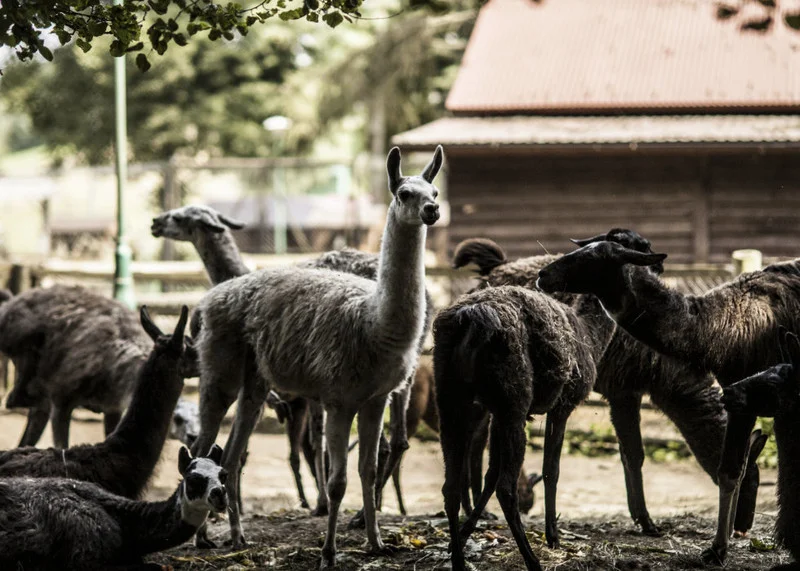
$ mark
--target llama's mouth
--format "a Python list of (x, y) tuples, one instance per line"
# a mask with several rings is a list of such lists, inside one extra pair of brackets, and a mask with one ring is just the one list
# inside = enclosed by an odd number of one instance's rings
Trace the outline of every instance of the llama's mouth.
[(426, 214), (422, 214), (421, 219), (425, 225), (430, 226), (434, 224), (439, 220), (440, 216), (438, 211), (430, 215)]
[(163, 225), (160, 221), (154, 220), (151, 226), (151, 233), (153, 237), (163, 237)]

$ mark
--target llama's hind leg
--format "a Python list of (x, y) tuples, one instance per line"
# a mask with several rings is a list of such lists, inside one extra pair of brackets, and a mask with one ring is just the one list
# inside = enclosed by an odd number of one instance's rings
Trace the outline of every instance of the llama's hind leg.
[(303, 444), (306, 437), (306, 431), (308, 424), (308, 405), (306, 400), (302, 398), (295, 398), (288, 402), (291, 412), (291, 416), (287, 420), (287, 435), (289, 440), (290, 450), (289, 461), (294, 477), (302, 509), (309, 507), (304, 491), (301, 473), (300, 472), (300, 454), (303, 448)]
[[(199, 415), (200, 427), (198, 436), (191, 448), (193, 456), (206, 454), (215, 442), (223, 419), (229, 408), (237, 397), (237, 390), (223, 383), (211, 382), (205, 382), (208, 375), (203, 375), (200, 380), (199, 391)], [(241, 377), (240, 371), (236, 371), (232, 375)], [(233, 383), (233, 387), (238, 387), (240, 383)]]
[[(325, 569), (335, 567), (336, 543), (336, 532), (339, 508), (347, 487), (347, 454), (350, 429), (356, 411), (337, 407), (326, 411), (325, 428), (325, 439), (330, 458), (330, 472), (327, 479), (328, 515), (326, 539), (322, 549), (320, 568)], [(374, 486), (368, 489), (369, 494), (374, 494)], [(324, 465), (320, 468), (324, 476)], [(365, 445), (360, 441), (359, 447)]]
[(661, 535), (659, 530), (649, 515), (645, 500), (642, 472), (644, 453), (640, 425), (641, 394), (631, 392), (609, 398), (611, 420), (618, 438), (625, 479), (629, 512), (634, 522), (641, 527), (643, 533), (653, 536)]
[(321, 404), (312, 400), (309, 404), (309, 412), (308, 427), (310, 446), (313, 450), (314, 474), (318, 492), (316, 505), (310, 514), (314, 516), (325, 516), (329, 514), (329, 505), (327, 487), (328, 470), (326, 468), (326, 458), (327, 452), (325, 428), (326, 421), (325, 412)]
[(545, 490), (545, 533), (548, 546), (552, 548), (559, 548), (559, 541), (556, 518), (557, 514), (556, 508), (557, 486), (560, 473), (560, 460), (566, 426), (567, 419), (571, 410), (567, 411), (558, 409), (548, 412), (546, 423), (543, 462), (543, 478)]
[(471, 535), (475, 528), (479, 519), (483, 516), (489, 500), (495, 491), (502, 466), (503, 458), (496, 448), (493, 450), (490, 445), (488, 469), (485, 476), (483, 488), (480, 496), (477, 500), (471, 512), (461, 528), (460, 534), (463, 542)]
[(20, 447), (27, 446), (35, 446), (40, 439), (50, 419), (51, 406), (49, 400), (43, 402), (40, 406), (30, 408), (28, 412), (27, 423), (19, 444)]
[(359, 453), (359, 472), (362, 488), (363, 507), (368, 540), (372, 550), (378, 552), (384, 549), (380, 534), (376, 513), (376, 497), (379, 491), (376, 487), (378, 462), (377, 458), (379, 442), (383, 428), (383, 418), (386, 405), (386, 394), (370, 400), (359, 409), (358, 418)]
[(531, 548), (521, 521), (518, 502), (517, 487), (518, 476), (524, 460), (525, 446), (524, 419), (519, 419), (515, 422), (502, 421), (498, 422), (493, 422), (490, 446), (492, 454), (498, 454), (502, 456), (503, 460), (497, 487), (497, 498), (503, 510), (504, 515), (524, 561), (528, 571), (541, 571), (542, 569), (538, 559)]

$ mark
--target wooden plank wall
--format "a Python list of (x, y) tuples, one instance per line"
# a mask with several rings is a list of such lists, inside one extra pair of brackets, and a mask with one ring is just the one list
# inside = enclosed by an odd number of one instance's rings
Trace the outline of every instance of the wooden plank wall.
[(668, 253), (672, 262), (729, 261), (732, 250), (749, 247), (762, 249), (766, 256), (800, 256), (800, 165), (792, 165), (789, 156), (759, 156), (755, 158), (672, 154), (660, 156), (642, 154), (575, 156), (542, 156), (462, 155), (450, 152), (448, 179), (451, 214), (448, 245), (450, 255), (458, 241), (479, 235), (497, 241), (511, 257), (570, 251), (569, 238), (591, 236), (616, 226), (633, 228), (651, 240), (656, 250)]

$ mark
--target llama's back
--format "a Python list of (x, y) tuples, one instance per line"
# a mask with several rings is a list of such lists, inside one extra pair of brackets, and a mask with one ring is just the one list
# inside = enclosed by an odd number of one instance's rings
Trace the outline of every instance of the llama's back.
[(461, 374), (449, 377), (457, 382), (474, 383), (473, 389), (485, 405), (492, 410), (492, 401), (499, 392), (521, 402), (526, 400), (531, 403), (531, 413), (544, 413), (557, 403), (565, 386), (569, 386), (577, 376), (590, 375), (593, 382), (594, 368), (574, 327), (567, 307), (542, 293), (515, 286), (499, 286), (466, 294), (438, 315), (434, 323), (434, 351), (437, 391), (441, 380), (440, 368), (462, 368)]
[(45, 383), (50, 391), (74, 397), (90, 408), (99, 406), (108, 401), (117, 402), (125, 399), (132, 389), (138, 366), (153, 345), (139, 324), (137, 315), (116, 301), (93, 293), (81, 287), (55, 286), (51, 288), (34, 289), (19, 295), (0, 307), (0, 350), (13, 358), (34, 348), (38, 349), (38, 381)]
[(20, 565), (26, 569), (48, 570), (53, 569), (82, 569), (96, 567), (98, 563), (108, 562), (111, 557), (122, 546), (122, 538), (119, 527), (102, 506), (87, 499), (95, 494), (108, 495), (92, 485), (72, 480), (52, 479), (8, 478), (0, 480), (0, 501), (4, 507), (0, 512), (0, 568), (16, 569)]
[[(259, 370), (277, 389), (288, 393), (314, 398), (320, 395), (336, 395), (346, 390), (352, 393), (367, 386), (388, 392), (405, 379), (413, 368), (419, 331), (410, 332), (404, 348), (382, 343), (377, 326), (376, 282), (341, 272), (295, 268), (283, 268), (252, 273), (219, 285), (210, 291), (199, 304), (204, 326), (198, 340), (202, 369), (222, 372), (221, 367), (241, 355), (243, 348), (248, 347), (255, 352)], [(384, 381), (378, 388), (374, 383), (378, 378)]]

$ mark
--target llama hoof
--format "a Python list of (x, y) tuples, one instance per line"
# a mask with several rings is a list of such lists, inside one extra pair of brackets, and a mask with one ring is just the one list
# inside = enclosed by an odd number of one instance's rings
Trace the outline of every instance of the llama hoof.
[(318, 505), (316, 508), (311, 511), (311, 515), (317, 517), (327, 516), (328, 514), (328, 507), (327, 505), (323, 506)]
[(348, 530), (359, 529), (365, 529), (366, 525), (363, 509), (357, 512), (349, 521), (347, 527)]
[(323, 552), (321, 559), (319, 568), (320, 570), (331, 569), (335, 568), (335, 554), (327, 554), (327, 555)]
[(745, 531), (734, 530), (733, 537), (736, 538), (746, 538), (748, 537), (748, 533), (745, 529)]
[(660, 529), (648, 518), (645, 522), (641, 524), (642, 533), (647, 536), (654, 537), (661, 537), (662, 533)]
[(560, 540), (557, 534), (550, 534), (546, 533), (546, 538), (547, 544), (550, 549), (560, 549)]
[(206, 536), (207, 537), (203, 537), (197, 536), (195, 539), (195, 547), (199, 549), (213, 549), (217, 548), (217, 544)]
[(301, 508), (304, 509), (309, 509), (310, 507), (307, 501), (305, 500), (301, 500), (300, 505)]
[(726, 549), (720, 549), (713, 546), (707, 549), (702, 552), (701, 557), (702, 562), (706, 565), (713, 565), (722, 566), (724, 563), (726, 553)]

